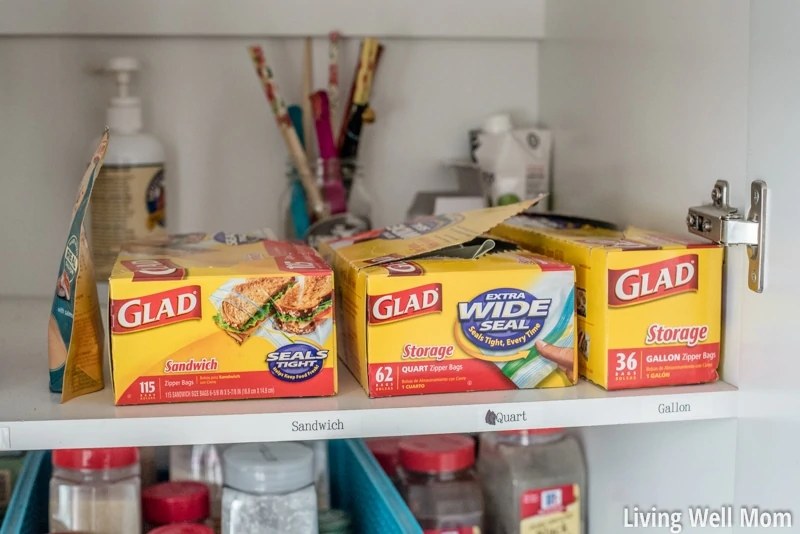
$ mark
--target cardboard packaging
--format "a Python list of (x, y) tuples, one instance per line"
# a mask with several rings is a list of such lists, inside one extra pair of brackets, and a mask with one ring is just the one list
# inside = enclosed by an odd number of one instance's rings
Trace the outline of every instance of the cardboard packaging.
[(47, 337), (48, 341), (49, 383), (51, 392), (58, 393), (62, 403), (78, 396), (103, 389), (103, 326), (96, 285), (91, 251), (87, 240), (84, 222), (92, 191), (103, 164), (109, 137), (106, 130), (82, 179), (74, 207), (65, 247), (60, 259), (54, 297), (49, 315)]
[(717, 368), (720, 360), (721, 302), (723, 250), (718, 245), (632, 228), (622, 232), (600, 228), (546, 228), (529, 216), (521, 215), (512, 218), (492, 230), (492, 234), (511, 240), (529, 249), (575, 265), (577, 281), (576, 291), (580, 373), (589, 380), (609, 390), (712, 382), (718, 379)]
[(335, 329), (332, 307), (333, 280), (331, 268), (308, 246), (263, 239), (260, 235), (207, 234), (173, 235), (162, 240), (131, 243), (123, 247), (110, 279), (109, 316), (111, 365), (116, 405), (215, 400), (335, 395), (337, 388)]
[(337, 279), (337, 316), (343, 323), (339, 343), (343, 360), (371, 397), (491, 390), (572, 386), (577, 376), (573, 267), (520, 249), (514, 245), (482, 236), (485, 231), (534, 203), (527, 203), (424, 218), (323, 245), (323, 254), (334, 267)]

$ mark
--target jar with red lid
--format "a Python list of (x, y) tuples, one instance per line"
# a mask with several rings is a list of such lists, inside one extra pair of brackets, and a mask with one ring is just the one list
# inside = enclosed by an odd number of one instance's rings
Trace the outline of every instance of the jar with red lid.
[(150, 531), (148, 534), (215, 534), (215, 531), (211, 528), (207, 526), (199, 524), (183, 523), (185, 524), (175, 524), (162, 526)]
[(402, 438), (397, 438), (391, 437), (389, 438), (378, 438), (366, 440), (366, 445), (384, 471), (396, 486), (398, 479), (397, 473), (399, 465), (399, 444)]
[(211, 527), (209, 520), (210, 506), (209, 487), (203, 483), (190, 481), (177, 481), (157, 484), (144, 489), (142, 493), (142, 510), (146, 530), (164, 525), (186, 523), (204, 524)]
[(49, 528), (52, 532), (69, 531), (112, 532), (116, 534), (141, 534), (140, 477), (139, 455), (137, 448), (103, 448), (99, 449), (83, 449), (55, 450), (52, 455), (53, 471), (50, 483)]
[(567, 534), (584, 534), (586, 530), (587, 513), (586, 482), (586, 468), (581, 447), (577, 439), (558, 428), (510, 431), (482, 434), (478, 467), (486, 501), (486, 528), (498, 534), (518, 534), (543, 531)]
[(463, 435), (437, 435), (405, 438), (398, 445), (400, 492), (425, 534), (479, 534), (483, 525), (483, 496), (474, 471), (475, 449), (473, 440)]

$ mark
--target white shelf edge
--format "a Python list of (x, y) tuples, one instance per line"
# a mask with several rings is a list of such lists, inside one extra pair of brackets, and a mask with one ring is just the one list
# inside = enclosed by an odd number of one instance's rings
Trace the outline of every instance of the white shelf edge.
[[(50, 308), (50, 299), (0, 298), (0, 449), (25, 450), (60, 448), (167, 445), (353, 438), (436, 433), (453, 433), (534, 428), (611, 425), (738, 418), (740, 393), (725, 381), (702, 385), (608, 392), (583, 380), (573, 387), (538, 390), (521, 390), (424, 395), (371, 399), (342, 364), (339, 368), (339, 395), (331, 397), (186, 403), (115, 407), (109, 379), (104, 390), (60, 404), (56, 395), (47, 390), (46, 318)], [(513, 416), (514, 421), (491, 425), (486, 422), (487, 411)], [(297, 427), (314, 422), (337, 422), (335, 426), (318, 430)], [(690, 410), (665, 413), (664, 408), (687, 404)]]
[(226, 0), (0, 0), (0, 36), (205, 36), (210, 37), (243, 36), (295, 37), (304, 36), (324, 36), (334, 29), (346, 36), (374, 35), (381, 37), (505, 39), (541, 39), (544, 35), (544, 0), (496, 0), (492, 2), (455, 0)]
[[(536, 428), (614, 425), (737, 418), (737, 389), (725, 383), (631, 392), (605, 392), (585, 381), (577, 385), (576, 399), (518, 400), (527, 397), (547, 397), (548, 391), (470, 393), (384, 399), (368, 399), (344, 369), (341, 378), (345, 390), (340, 397), (329, 398), (182, 404), (116, 408), (107, 406), (108, 417), (51, 419), (19, 421), (0, 421), (0, 430), (6, 429), (12, 449), (24, 450), (60, 448), (129, 446), (159, 446), (185, 444), (258, 442), (324, 439), (362, 438), (418, 434), (474, 432)], [(486, 424), (486, 413), (490, 410), (503, 415), (517, 414), (518, 421), (492, 425)], [(301, 431), (297, 425), (315, 422), (335, 422), (335, 428)], [(663, 413), (664, 406), (689, 405), (690, 412)], [(343, 409), (316, 409), (335, 404), (354, 405)], [(96, 394), (96, 402), (109, 402), (108, 395)], [(279, 409), (268, 413), (257, 413), (261, 408)], [(295, 404), (298, 411), (289, 410)]]

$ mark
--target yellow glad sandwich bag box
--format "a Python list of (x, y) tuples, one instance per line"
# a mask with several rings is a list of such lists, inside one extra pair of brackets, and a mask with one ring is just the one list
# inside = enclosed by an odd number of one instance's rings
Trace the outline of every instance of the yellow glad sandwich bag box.
[(124, 246), (110, 277), (109, 315), (111, 358), (115, 403), (119, 405), (212, 400), (335, 395), (337, 388), (336, 348), (332, 304), (333, 272), (316, 252), (307, 246), (263, 239), (260, 235), (218, 234), (186, 234)]
[(492, 234), (509, 239), (529, 249), (572, 264), (576, 267), (579, 362), (581, 375), (608, 390), (711, 382), (718, 378), (717, 370), (720, 359), (721, 299), (723, 251), (718, 245), (632, 228), (622, 232), (597, 228), (568, 229), (546, 228), (525, 214), (512, 218), (492, 230)]
[(342, 358), (371, 397), (486, 390), (572, 386), (578, 374), (575, 353), (574, 270), (570, 265), (521, 250), (517, 246), (481, 236), (486, 230), (533, 204), (529, 203), (424, 218), (323, 245), (323, 255), (333, 264), (337, 281), (337, 316), (344, 326), (339, 329)]

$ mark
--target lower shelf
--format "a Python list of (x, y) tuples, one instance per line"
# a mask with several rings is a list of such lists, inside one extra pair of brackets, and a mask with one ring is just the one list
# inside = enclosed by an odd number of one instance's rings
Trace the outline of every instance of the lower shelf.
[[(114, 407), (110, 388), (62, 404), (47, 390), (46, 320), (50, 302), (42, 299), (1, 299), (0, 304), (0, 449), (27, 450), (61, 448), (255, 442), (473, 432), (548, 427), (568, 427), (732, 418), (737, 417), (737, 388), (723, 382), (702, 385), (608, 392), (583, 380), (575, 387), (544, 390), (501, 391), (370, 399), (345, 367), (341, 365), (338, 397), (216, 402)], [(490, 410), (498, 416), (486, 418)]]
[[(354, 532), (393, 534), (414, 534), (422, 532), (418, 524), (387, 476), (361, 440), (342, 440), (329, 442), (330, 452), (331, 491), (335, 507), (347, 511), (354, 523)], [(35, 451), (28, 454), (20, 474), (19, 481), (12, 496), (5, 521), (0, 523), (0, 534), (45, 534), (48, 530), (48, 487), (51, 471), (51, 454), (45, 451)]]

